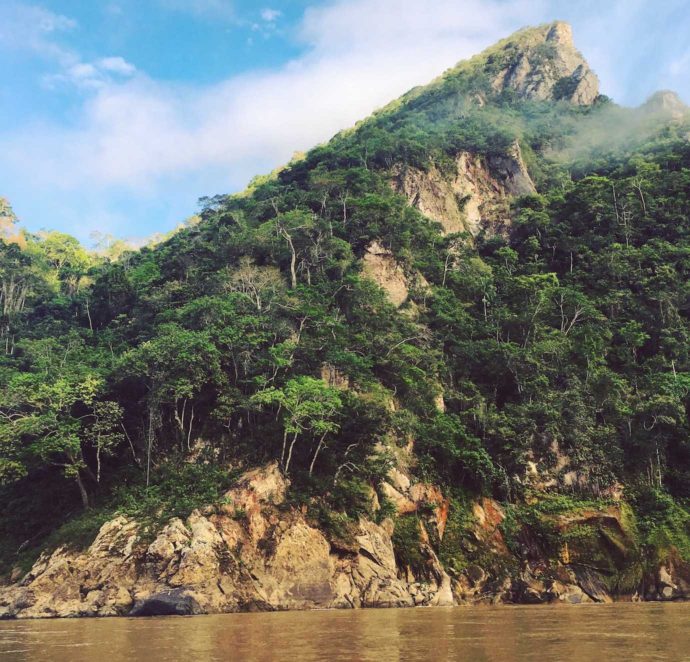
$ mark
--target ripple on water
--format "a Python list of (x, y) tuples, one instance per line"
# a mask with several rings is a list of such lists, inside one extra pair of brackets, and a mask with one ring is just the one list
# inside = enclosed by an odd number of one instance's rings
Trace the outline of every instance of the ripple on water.
[(298, 662), (316, 660), (379, 662), (391, 660), (470, 660), (475, 661), (553, 659), (584, 660), (644, 659), (690, 660), (690, 604), (619, 604), (598, 606), (558, 606), (385, 610), (297, 612), (138, 619), (87, 619), (63, 621), (26, 621), (0, 622), (0, 656), (3, 662), (46, 660), (53, 662), (85, 662), (100, 658), (107, 662), (142, 660), (149, 662), (189, 662), (193, 660), (258, 660), (286, 659)]

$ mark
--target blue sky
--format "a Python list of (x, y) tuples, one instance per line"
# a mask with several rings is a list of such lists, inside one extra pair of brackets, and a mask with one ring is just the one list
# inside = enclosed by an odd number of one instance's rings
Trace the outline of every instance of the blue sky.
[(624, 105), (637, 105), (657, 89), (672, 88), (690, 102), (690, 0), (578, 0), (268, 0), (264, 3), (241, 0), (0, 0), (0, 195), (9, 198), (25, 227), (61, 229), (87, 242), (94, 231), (135, 238), (166, 231), (197, 210), (197, 197), (241, 190), (252, 177), (284, 163), (296, 151), (308, 149), (417, 84), (423, 84), (448, 67), (523, 26), (559, 19), (573, 23), (576, 43), (602, 79), (602, 91)]

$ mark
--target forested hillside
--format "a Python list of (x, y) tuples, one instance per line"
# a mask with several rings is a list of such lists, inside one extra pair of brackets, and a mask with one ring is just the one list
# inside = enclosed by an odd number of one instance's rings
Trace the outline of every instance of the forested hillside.
[(385, 486), (392, 469), (438, 487), (451, 503), (446, 537), (432, 542), (447, 570), (459, 573), (478, 558), (462, 536), (470, 502), (484, 496), (502, 503), (508, 514), (503, 533), (517, 558), (526, 553), (516, 532), (522, 522), (540, 529), (543, 553), (555, 542), (541, 515), (622, 502), (625, 506), (638, 574), (669, 551), (690, 562), (690, 150), (688, 113), (676, 96), (666, 92), (639, 109), (624, 109), (598, 93), (596, 78), (572, 44), (567, 25), (527, 29), (409, 94), (270, 175), (256, 178), (244, 193), (202, 198), (201, 218), (150, 249), (94, 254), (59, 232), (36, 235), (14, 231), (10, 206), (4, 205), (0, 261), (0, 495), (0, 561), (4, 572), (30, 565), (40, 551), (63, 543), (88, 545), (101, 524), (119, 512), (153, 526), (218, 500), (242, 471), (276, 461), (291, 484), (287, 499), (337, 539), (360, 517), (395, 520), (396, 555), (400, 564), (414, 566), (417, 533), (397, 511)]

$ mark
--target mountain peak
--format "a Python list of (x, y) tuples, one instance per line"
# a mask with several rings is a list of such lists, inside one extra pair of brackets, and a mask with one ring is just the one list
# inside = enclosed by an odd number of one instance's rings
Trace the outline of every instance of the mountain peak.
[(512, 91), (521, 99), (545, 100), (566, 100), (578, 105), (591, 105), (599, 95), (599, 80), (574, 44), (572, 28), (568, 23), (558, 21), (553, 23), (521, 30), (478, 56), (486, 61), (487, 71), (492, 77), (491, 82), (494, 92)]
[(574, 43), (572, 27), (570, 24), (560, 21), (556, 21), (551, 25), (545, 41), (568, 47), (574, 48)]
[(566, 22), (556, 21), (542, 26), (524, 28), (469, 59), (461, 61), (427, 85), (414, 88), (397, 100), (390, 103), (375, 115), (397, 112), (402, 107), (427, 110), (437, 118), (445, 113), (452, 116), (470, 104), (484, 105), (488, 102), (500, 100), (564, 101), (581, 106), (591, 106), (599, 96), (599, 79), (574, 44), (572, 27)]
[(690, 109), (681, 99), (676, 92), (669, 90), (661, 90), (654, 93), (640, 108), (644, 113), (669, 117), (673, 119), (680, 119), (687, 115)]

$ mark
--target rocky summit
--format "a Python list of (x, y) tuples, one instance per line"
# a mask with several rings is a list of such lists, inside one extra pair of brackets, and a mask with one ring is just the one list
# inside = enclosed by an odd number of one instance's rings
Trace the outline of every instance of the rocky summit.
[(557, 22), (551, 25), (525, 31), (491, 49), (486, 56), (486, 62), (493, 69), (498, 66), (498, 72), (494, 74), (491, 83), (493, 89), (498, 92), (512, 91), (520, 98), (539, 100), (565, 100), (578, 105), (591, 105), (599, 95), (599, 80), (574, 45), (571, 25), (561, 22)]
[(524, 29), (399, 99), (236, 194), (202, 199), (202, 213), (162, 240), (140, 248), (119, 244), (95, 254), (60, 232), (20, 232), (9, 202), (2, 199), (0, 250), (0, 496), (0, 617), (144, 616), (297, 609), (437, 606), (483, 603), (598, 603), (616, 600), (676, 600), (690, 597), (690, 143), (690, 116), (679, 96), (663, 90), (638, 109), (624, 108), (600, 93), (598, 78), (576, 47), (570, 25), (559, 23)]

